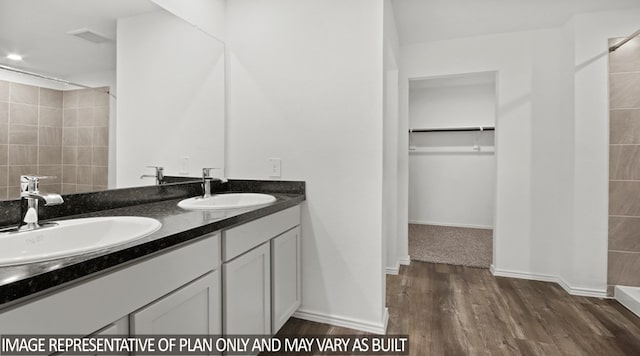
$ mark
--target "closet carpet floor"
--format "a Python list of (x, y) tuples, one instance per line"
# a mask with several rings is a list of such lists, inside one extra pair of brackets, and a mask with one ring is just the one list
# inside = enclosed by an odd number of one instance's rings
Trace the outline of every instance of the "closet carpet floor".
[(466, 228), (430, 225), (409, 224), (409, 253), (411, 260), (465, 266), (470, 267), (489, 268), (492, 261), (492, 241), (493, 229)]

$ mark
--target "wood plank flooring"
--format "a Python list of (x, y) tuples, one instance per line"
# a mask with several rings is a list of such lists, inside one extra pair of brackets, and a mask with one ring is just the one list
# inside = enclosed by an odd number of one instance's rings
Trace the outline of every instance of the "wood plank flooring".
[[(387, 334), (409, 334), (411, 355), (546, 355), (625, 355), (640, 356), (640, 319), (615, 301), (571, 296), (554, 283), (550, 283), (495, 277), (488, 270), (474, 268), (412, 261), (411, 266), (402, 266), (398, 276), (387, 276), (387, 304), (390, 315)], [(357, 335), (362, 333), (348, 329), (291, 318), (277, 335)]]

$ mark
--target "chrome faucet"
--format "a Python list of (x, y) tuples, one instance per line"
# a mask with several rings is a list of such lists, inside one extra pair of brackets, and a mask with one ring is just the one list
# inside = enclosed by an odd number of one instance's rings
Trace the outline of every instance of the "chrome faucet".
[(210, 173), (212, 169), (220, 169), (222, 168), (217, 168), (213, 167), (215, 168), (203, 168), (202, 170), (203, 186), (203, 196), (200, 198), (206, 198), (211, 197), (211, 181), (213, 180), (217, 180), (221, 182), (222, 183), (226, 183), (228, 179), (222, 178), (215, 178), (210, 176)]
[(144, 174), (140, 176), (140, 179), (147, 178), (155, 178), (156, 182), (156, 185), (159, 185), (164, 184), (164, 168), (161, 166), (147, 166), (147, 168), (154, 168), (155, 170), (155, 175)]
[(27, 201), (27, 209), (25, 213), (24, 208), (24, 204), (21, 204), (21, 208), (20, 221), (17, 230), (22, 231), (34, 230), (46, 226), (57, 225), (54, 223), (39, 224), (38, 207), (39, 200), (43, 201), (45, 206), (59, 205), (63, 203), (64, 201), (61, 195), (52, 193), (41, 193), (39, 190), (39, 182), (41, 179), (54, 178), (56, 177), (51, 177), (27, 175), (21, 175), (20, 178), (21, 199)]

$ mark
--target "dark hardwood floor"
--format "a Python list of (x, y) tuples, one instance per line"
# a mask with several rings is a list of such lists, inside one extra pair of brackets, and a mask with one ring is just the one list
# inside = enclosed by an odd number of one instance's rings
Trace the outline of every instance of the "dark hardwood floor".
[[(387, 334), (409, 334), (410, 355), (543, 355), (547, 356), (560, 355), (640, 355), (640, 319), (613, 300), (570, 296), (557, 284), (497, 277), (493, 277), (488, 270), (440, 264), (412, 261), (411, 266), (402, 266), (398, 276), (387, 276), (387, 304), (390, 315)], [(363, 333), (352, 330), (292, 318), (277, 335), (358, 335)]]

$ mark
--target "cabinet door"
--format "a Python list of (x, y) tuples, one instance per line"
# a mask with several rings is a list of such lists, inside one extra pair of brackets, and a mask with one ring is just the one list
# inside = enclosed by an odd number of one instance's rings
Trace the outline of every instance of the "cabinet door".
[(272, 330), (274, 334), (279, 330), (299, 307), (301, 302), (300, 234), (300, 228), (296, 227), (273, 239), (271, 243), (272, 261), (272, 296), (273, 300)]
[(125, 316), (109, 325), (107, 327), (103, 328), (92, 334), (92, 336), (125, 336), (129, 335), (129, 322), (128, 317)]
[[(108, 336), (127, 337), (129, 334), (129, 320), (127, 316), (124, 317), (93, 333), (89, 336)], [(73, 355), (80, 356), (99, 356), (97, 355), (105, 356), (109, 356), (109, 354), (99, 353), (101, 354), (90, 354), (82, 355), (73, 353)], [(60, 356), (66, 356), (71, 354), (61, 352), (53, 355)]]
[(130, 315), (130, 327), (132, 335), (187, 334), (199, 335), (208, 334), (217, 335), (221, 334), (220, 270), (215, 270), (201, 277)]
[(250, 251), (223, 265), (224, 296), (223, 301), (223, 335), (271, 335), (270, 260), (270, 246), (268, 242)]

